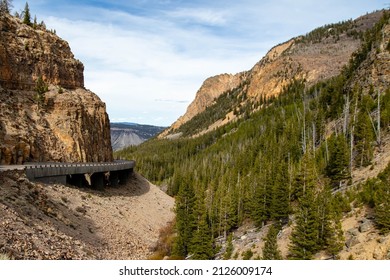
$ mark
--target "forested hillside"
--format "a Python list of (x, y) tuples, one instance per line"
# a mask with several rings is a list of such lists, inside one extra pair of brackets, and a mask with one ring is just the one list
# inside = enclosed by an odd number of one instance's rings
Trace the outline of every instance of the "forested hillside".
[(335, 24), (329, 24), (318, 28), (302, 36), (295, 37), (270, 49), (266, 55), (249, 70), (232, 75), (224, 74), (206, 79), (196, 94), (194, 101), (188, 107), (186, 113), (159, 136), (161, 138), (169, 135), (180, 136), (200, 135), (240, 118), (245, 118), (252, 112), (261, 108), (265, 100), (277, 96), (294, 80), (305, 80), (306, 86), (312, 86), (317, 83), (328, 79), (337, 76), (348, 62), (352, 54), (357, 51), (363, 40), (365, 32), (373, 27), (383, 14), (382, 10), (359, 17), (354, 20), (343, 21)]
[[(180, 129), (184, 135), (197, 134), (197, 125), (207, 125), (212, 119), (224, 114), (228, 107), (243, 113), (235, 121), (197, 137), (172, 140), (157, 139), (118, 152), (119, 156), (135, 159), (140, 173), (151, 181), (167, 185), (168, 193), (176, 198), (176, 221), (173, 238), (169, 243), (170, 249), (164, 252), (174, 258), (212, 259), (219, 250), (213, 241), (222, 235), (226, 240), (230, 232), (247, 220), (254, 221), (259, 228), (272, 222), (273, 228), (267, 237), (269, 247), (264, 252), (262, 258), (279, 258), (276, 242), (276, 232), (283, 226), (289, 224), (293, 226), (289, 248), (288, 259), (311, 259), (318, 251), (324, 251), (329, 257), (336, 258), (344, 243), (340, 221), (344, 213), (349, 211), (351, 202), (357, 199), (375, 208), (376, 225), (384, 232), (390, 230), (389, 213), (389, 167), (378, 178), (357, 189), (360, 194), (341, 191), (353, 183), (352, 171), (357, 168), (371, 165), (374, 155), (382, 148), (384, 136), (390, 133), (390, 93), (388, 72), (378, 74), (379, 80), (370, 74), (362, 77), (373, 64), (377, 65), (389, 60), (390, 53), (389, 34), (389, 13), (385, 13), (375, 27), (364, 34), (362, 46), (338, 76), (309, 86), (304, 79), (293, 79), (279, 96), (260, 99), (256, 104), (248, 102), (246, 107), (240, 106), (247, 97), (237, 91), (229, 91), (219, 97), (214, 104)], [(321, 33), (310, 33), (305, 40), (321, 40)]]

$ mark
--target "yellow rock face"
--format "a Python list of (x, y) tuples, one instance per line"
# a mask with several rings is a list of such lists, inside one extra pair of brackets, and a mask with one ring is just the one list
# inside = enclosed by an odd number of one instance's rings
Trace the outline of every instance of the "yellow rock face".
[[(22, 23), (19, 19), (7, 15), (0, 18), (0, 164), (20, 164), (27, 161), (95, 162), (102, 161), (109, 161), (113, 159), (111, 146), (109, 120), (104, 103), (93, 93), (84, 89), (83, 64), (74, 58), (67, 42), (61, 39), (56, 35), (39, 27), (35, 29)], [(38, 103), (35, 88), (37, 77), (42, 77), (49, 89)]]

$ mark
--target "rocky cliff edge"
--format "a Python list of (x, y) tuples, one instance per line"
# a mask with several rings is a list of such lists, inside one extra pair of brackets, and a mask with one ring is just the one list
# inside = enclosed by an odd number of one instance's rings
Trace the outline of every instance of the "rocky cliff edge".
[[(20, 164), (27, 161), (97, 162), (113, 160), (111, 145), (109, 120), (104, 103), (92, 92), (84, 88), (83, 65), (79, 60), (75, 59), (67, 42), (40, 26), (34, 28), (21, 22), (18, 18), (3, 14), (0, 18), (0, 164)], [(45, 93), (38, 95), (36, 88), (38, 79), (42, 79), (46, 88)]]

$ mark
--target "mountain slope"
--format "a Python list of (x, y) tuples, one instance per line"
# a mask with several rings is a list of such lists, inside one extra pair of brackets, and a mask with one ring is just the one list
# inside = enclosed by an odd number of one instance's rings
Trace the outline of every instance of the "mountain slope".
[(164, 137), (171, 131), (177, 129), (198, 114), (202, 112), (217, 98), (224, 92), (231, 90), (235, 88), (243, 81), (244, 77), (244, 73), (240, 73), (235, 75), (227, 74), (223, 74), (211, 77), (205, 80), (203, 84), (196, 94), (194, 101), (188, 106), (186, 113), (182, 116), (171, 126), (169, 130), (163, 132), (159, 137)]
[[(361, 17), (353, 21), (351, 20), (335, 24), (330, 24), (312, 31), (304, 36), (298, 37), (273, 47), (251, 70), (233, 75), (224, 74), (207, 79), (197, 93), (195, 99), (189, 106), (186, 113), (181, 117), (168, 129), (159, 136), (163, 137), (186, 130), (193, 130), (190, 134), (195, 135), (202, 131), (209, 131), (209, 126), (213, 129), (243, 116), (244, 112), (257, 110), (263, 100), (279, 95), (286, 86), (294, 79), (305, 79), (308, 85), (312, 85), (318, 82), (338, 75), (343, 67), (347, 64), (352, 54), (359, 48), (364, 32), (374, 26), (381, 16), (382, 12), (376, 12)], [(237, 91), (236, 96), (235, 108), (231, 108), (219, 113), (219, 119), (213, 119), (204, 126), (200, 128), (196, 119), (193, 124), (187, 124), (191, 129), (181, 127), (216, 103), (218, 97), (229, 92)]]
[(148, 125), (144, 125), (131, 123), (111, 123), (110, 125), (111, 141), (113, 150), (116, 151), (129, 146), (136, 146), (153, 137), (166, 128), (164, 127), (160, 127)]
[(132, 123), (111, 123), (110, 132), (111, 130), (111, 139), (112, 149), (115, 151), (125, 148), (129, 146), (136, 146), (155, 136), (165, 129), (165, 127)]
[(43, 259), (47, 260), (76, 259), (92, 260), (101, 259), (147, 259), (152, 253), (152, 249), (157, 241), (160, 229), (166, 226), (175, 217), (172, 211), (174, 200), (136, 173), (127, 184), (118, 188), (107, 188), (104, 193), (90, 189), (81, 189), (60, 185), (44, 185), (30, 182), (21, 172), (9, 171), (0, 173), (0, 214), (1, 218), (0, 235), (0, 255), (5, 254), (8, 258), (30, 260)]

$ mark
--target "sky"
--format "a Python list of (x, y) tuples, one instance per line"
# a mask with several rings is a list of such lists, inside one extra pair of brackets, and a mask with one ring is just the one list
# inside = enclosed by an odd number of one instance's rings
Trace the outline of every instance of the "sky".
[[(76, 58), (83, 62), (84, 68), (85, 87), (93, 91), (105, 102), (111, 122), (131, 122), (163, 126), (169, 126), (184, 113), (206, 78), (224, 73), (233, 74), (250, 69), (274, 46), (296, 36), (303, 35), (322, 25), (356, 18), (369, 12), (390, 7), (389, 0), (324, 0), (320, 1), (300, 0), (197, 0), (190, 1), (173, 0), (83, 1), (79, 0), (28, 0), (31, 14), (37, 16), (38, 22), (43, 20), (49, 30), (53, 29), (62, 38), (68, 42)], [(13, 11), (23, 11), (26, 1), (13, 0)]]

